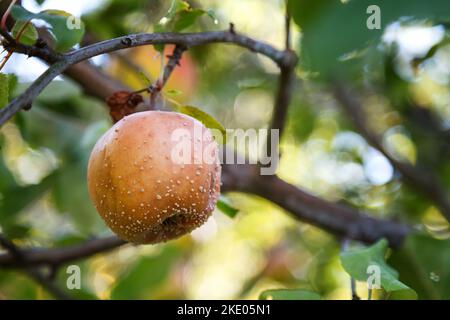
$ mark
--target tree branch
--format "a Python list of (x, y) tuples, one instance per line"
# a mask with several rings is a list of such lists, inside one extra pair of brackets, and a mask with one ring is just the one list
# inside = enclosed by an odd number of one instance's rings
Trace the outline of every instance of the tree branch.
[[(301, 190), (294, 186), (287, 183), (275, 176), (262, 176), (258, 174), (258, 167), (254, 165), (223, 165), (223, 191), (239, 191), (258, 195), (278, 205), (289, 212), (298, 220), (309, 223), (334, 234), (339, 237), (371, 243), (383, 238), (387, 239), (392, 247), (398, 247), (402, 242), (404, 238), (411, 230), (407, 225), (398, 222), (374, 218), (349, 207), (325, 201)], [(69, 247), (42, 249), (22, 249), (23, 260), (18, 260), (10, 253), (0, 254), (0, 266), (4, 268), (19, 268), (34, 265), (58, 265), (87, 257), (116, 248), (125, 244), (122, 240), (114, 236), (106, 238), (90, 240), (82, 244)]]
[[(398, 246), (410, 231), (410, 227), (397, 222), (374, 218), (349, 207), (322, 200), (287, 183), (275, 176), (260, 176), (256, 165), (223, 165), (222, 186), (223, 191), (238, 191), (252, 193), (268, 199), (288, 211), (296, 218), (324, 229), (338, 236), (365, 242), (373, 242), (385, 237), (393, 248)], [(7, 108), (7, 112), (0, 113), (0, 123), (2, 123), (36, 97), (54, 77), (64, 72), (85, 87), (90, 86), (90, 79), (86, 74), (75, 69), (70, 73), (68, 67), (96, 55), (138, 45), (165, 43), (172, 43), (186, 47), (218, 42), (233, 43), (267, 56), (277, 63), (281, 70), (279, 89), (276, 100), (276, 108), (286, 109), (289, 104), (291, 92), (290, 86), (297, 57), (290, 51), (279, 51), (268, 45), (238, 34), (232, 28), (231, 31), (213, 32), (190, 34), (143, 34), (127, 36), (103, 42), (86, 47), (65, 55), (53, 64), (27, 91), (12, 102)], [(22, 267), (28, 265), (56, 265), (83, 258), (115, 248), (126, 243), (116, 237), (92, 240), (72, 247), (45, 249), (23, 249), (24, 259), (20, 262), (10, 253), (0, 254), (0, 267)], [(114, 93), (115, 89), (111, 86), (105, 84), (104, 89), (93, 90), (93, 94), (102, 99)], [(276, 123), (284, 122), (286, 112), (283, 116), (273, 117), (284, 120)], [(104, 78), (105, 83), (111, 80)]]
[(161, 87), (163, 87), (167, 82), (169, 78), (174, 70), (176, 66), (180, 66), (180, 62), (182, 57), (182, 55), (187, 49), (187, 47), (185, 46), (180, 45), (176, 45), (171, 55), (168, 56), (169, 60), (164, 69), (161, 83)]
[(12, 252), (0, 254), (0, 265), (2, 268), (35, 266), (44, 265), (61, 265), (68, 262), (77, 260), (116, 248), (125, 244), (126, 242), (112, 235), (111, 237), (89, 240), (81, 244), (70, 247), (55, 248), (41, 249), (37, 248), (31, 249), (21, 249), (21, 259), (18, 259)]
[[(295, 68), (298, 62), (298, 58), (294, 51), (291, 50), (291, 17), (288, 6), (287, 1), (286, 2), (285, 27), (285, 53), (291, 61), (290, 63), (280, 67), (280, 73), (276, 98), (274, 103), (273, 114), (270, 126), (270, 129), (275, 129), (280, 131), (278, 133), (281, 140), (284, 131), (289, 107), (291, 101), (293, 88), (295, 79)], [(266, 143), (267, 155), (272, 154), (272, 145), (271, 132), (269, 130)], [(279, 154), (275, 156), (282, 156)]]
[[(72, 298), (65, 292), (58, 287), (50, 278), (45, 276), (41, 271), (37, 270), (35, 265), (31, 265), (24, 268), (25, 272), (38, 283), (41, 285), (57, 299), (66, 300), (71, 300)], [(19, 248), (13, 243), (1, 234), (0, 235), (0, 245), (9, 251), (9, 256), (17, 263), (21, 263), (25, 260), (27, 255)]]
[(349, 89), (341, 84), (336, 83), (334, 87), (334, 95), (350, 116), (358, 130), (370, 144), (384, 154), (384, 155), (403, 176), (408, 183), (418, 191), (436, 203), (443, 215), (450, 221), (450, 198), (445, 189), (438, 180), (431, 172), (424, 169), (399, 160), (390, 154), (383, 145), (381, 137), (371, 130), (368, 124), (361, 104), (354, 93), (351, 93)]
[(310, 194), (284, 181), (276, 176), (267, 176), (259, 175), (258, 169), (251, 165), (223, 165), (223, 191), (239, 191), (258, 195), (278, 205), (289, 212), (298, 220), (309, 223), (325, 230), (339, 237), (361, 241), (367, 243), (372, 243), (382, 238), (386, 238), (392, 247), (400, 246), (405, 236), (411, 232), (410, 227), (399, 222), (375, 218), (350, 207), (326, 201)]
[[(278, 87), (276, 96), (274, 104), (273, 114), (271, 122), (270, 129), (278, 129), (280, 140), (283, 135), (288, 113), (288, 108), (291, 101), (292, 95), (292, 91), (294, 83), (295, 77), (295, 67), (297, 59), (295, 53), (290, 51), (286, 51), (287, 54), (291, 55), (294, 62), (292, 66), (286, 67), (284, 66), (280, 68), (280, 74), (278, 82)], [(272, 146), (271, 132), (268, 131), (266, 146), (267, 146), (267, 154), (270, 155), (271, 154)]]
[[(281, 67), (289, 67), (293, 64), (292, 55), (274, 48), (268, 44), (263, 42), (257, 41), (244, 35), (227, 31), (218, 31), (216, 32), (184, 33), (156, 33), (148, 34), (144, 33), (125, 36), (101, 42), (81, 48), (60, 56), (26, 91), (0, 111), (0, 125), (2, 125), (15, 114), (25, 107), (28, 107), (44, 88), (57, 76), (62, 73), (69, 67), (80, 62), (102, 54), (127, 48), (151, 44), (173, 44), (186, 47), (198, 46), (213, 43), (232, 43), (258, 53), (265, 55), (271, 59)], [(34, 45), (32, 51), (29, 46), (16, 46), (15, 51), (38, 57), (44, 54), (43, 50), (37, 50)], [(54, 56), (48, 56), (49, 59)]]
[[(84, 93), (92, 96), (99, 97), (100, 94), (102, 100), (107, 99), (109, 92), (123, 90), (124, 88), (120, 83), (105, 75), (97, 68), (88, 61), (83, 61), (79, 63), (68, 67), (64, 73), (82, 86)], [(51, 65), (63, 59), (62, 55), (57, 53), (40, 38), (35, 46), (30, 46), (19, 43), (6, 31), (0, 29), (0, 34), (2, 34), (5, 40), (2, 44), (6, 50), (15, 52), (25, 54), (31, 57), (37, 57), (39, 58), (48, 64)], [(39, 29), (39, 33), (44, 39), (49, 37), (47, 29)], [(90, 82), (78, 81), (80, 77), (90, 79)]]

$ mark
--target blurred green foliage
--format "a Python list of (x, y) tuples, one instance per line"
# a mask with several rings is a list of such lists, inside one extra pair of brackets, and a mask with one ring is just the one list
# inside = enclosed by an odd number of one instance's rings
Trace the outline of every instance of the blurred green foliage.
[[(289, 0), (289, 7), (294, 20), (293, 41), (300, 58), (286, 133), (281, 144), (283, 156), (278, 175), (283, 179), (330, 201), (344, 202), (378, 217), (400, 219), (419, 226), (420, 234), (409, 238), (402, 248), (386, 254), (386, 246), (361, 249), (384, 266), (391, 282), (400, 281), (417, 293), (419, 299), (450, 299), (450, 226), (433, 204), (406, 184), (385, 158), (368, 145), (356, 131), (348, 117), (338, 106), (330, 92), (331, 81), (346, 81), (361, 94), (369, 122), (390, 148), (413, 163), (425, 167), (441, 179), (448, 192), (450, 185), (450, 139), (448, 1), (330, 1)], [(225, 298), (258, 298), (262, 292), (273, 297), (344, 299), (350, 298), (349, 273), (363, 280), (364, 259), (356, 258), (357, 268), (340, 262), (341, 244), (326, 232), (294, 220), (283, 210), (260, 198), (233, 193), (226, 196), (239, 211), (234, 219), (216, 213), (203, 229), (171, 243), (154, 246), (129, 246), (77, 262), (83, 275), (82, 289), (70, 291), (75, 297), (88, 299)], [(76, 84), (64, 78), (54, 81), (34, 102), (31, 110), (19, 114), (0, 130), (0, 229), (18, 244), (27, 247), (60, 247), (78, 244), (88, 239), (110, 234), (89, 200), (86, 183), (86, 167), (92, 145), (112, 125), (104, 103), (84, 94)], [(190, 49), (188, 54), (193, 58), (196, 79), (186, 77), (181, 81), (198, 81), (195, 90), (183, 104), (200, 106), (228, 128), (264, 128), (269, 124), (277, 81), (277, 67), (265, 58), (230, 45), (216, 44)], [(232, 21), (238, 30), (279, 47), (283, 44), (284, 7), (278, 1), (249, 0), (244, 2), (208, 0), (201, 3), (190, 1), (192, 8), (181, 7), (183, 32), (225, 30)], [(135, 32), (153, 32), (171, 7), (169, 1), (112, 0), (99, 3), (97, 8), (84, 14), (83, 19), (88, 35), (100, 40)], [(51, 298), (43, 289), (18, 271), (0, 269), (0, 298), (37, 299)], [(30, 84), (19, 76), (19, 86), (0, 80), (0, 100), (5, 102), (23, 91)], [(382, 30), (368, 30), (366, 8), (371, 3), (381, 7)], [(63, 265), (55, 278), (61, 287), (65, 286), (67, 275)], [(96, 64), (107, 73), (110, 67), (110, 58), (102, 57)], [(367, 298), (367, 285), (360, 280), (356, 287), (361, 298)], [(385, 290), (375, 290), (372, 298), (396, 298)], [(410, 49), (421, 41), (425, 43), (423, 53)], [(425, 32), (425, 36), (403, 37), (409, 32)], [(432, 36), (437, 39), (433, 44), (422, 39)], [(2, 74), (1, 78), (16, 79)]]
[[(303, 0), (289, 0), (289, 6), (295, 21), (300, 27), (304, 35), (301, 44), (301, 56), (306, 68), (320, 73), (322, 77), (331, 77), (338, 73), (342, 76), (357, 78), (363, 68), (363, 63), (367, 63), (368, 50), (373, 51), (379, 43), (386, 26), (402, 18), (411, 17), (418, 20), (426, 19), (433, 21), (442, 21), (449, 18), (448, 2), (435, 0), (425, 2), (420, 0), (398, 0), (394, 1), (386, 0), (372, 1), (368, 0), (346, 1), (335, 1), (321, 0), (317, 1)], [(380, 28), (372, 29), (366, 28), (366, 23), (372, 11), (367, 12), (370, 5), (377, 5), (380, 11)], [(358, 63), (351, 61), (357, 57)]]

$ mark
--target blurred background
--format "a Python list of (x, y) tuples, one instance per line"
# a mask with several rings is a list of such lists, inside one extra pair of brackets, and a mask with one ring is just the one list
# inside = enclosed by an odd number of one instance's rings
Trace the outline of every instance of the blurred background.
[[(401, 280), (416, 291), (422, 299), (450, 299), (450, 226), (435, 205), (405, 183), (389, 161), (356, 131), (348, 115), (335, 100), (330, 89), (331, 80), (365, 90), (361, 98), (372, 129), (382, 136), (384, 145), (397, 158), (412, 164), (424, 166), (441, 179), (448, 195), (450, 184), (450, 48), (448, 25), (450, 10), (448, 1), (415, 1), (407, 9), (398, 6), (397, 1), (382, 1), (383, 29), (372, 31), (366, 28), (366, 0), (334, 1), (292, 1), (292, 46), (300, 56), (287, 130), (281, 142), (283, 156), (278, 174), (283, 179), (327, 200), (346, 203), (379, 217), (406, 220), (422, 233), (410, 239), (403, 248), (390, 254), (389, 263), (399, 271)], [(340, 243), (326, 232), (293, 219), (285, 212), (266, 200), (245, 194), (231, 193), (226, 195), (239, 214), (233, 219), (217, 211), (203, 227), (178, 240), (151, 246), (127, 246), (77, 262), (82, 271), (82, 288), (70, 292), (77, 297), (103, 299), (255, 299), (266, 288), (303, 288), (319, 292), (324, 299), (346, 299), (350, 295), (349, 277), (339, 262)], [(112, 124), (105, 104), (84, 94), (76, 83), (59, 76), (38, 98), (30, 111), (20, 113), (0, 129), (0, 230), (18, 245), (33, 247), (53, 247), (66, 246), (111, 234), (96, 212), (88, 196), (86, 182), (86, 166), (93, 144)], [(166, 96), (183, 104), (194, 105), (212, 114), (227, 128), (267, 128), (270, 122), (279, 69), (271, 60), (234, 46), (217, 44), (189, 49), (165, 89)], [(167, 12), (171, 1), (145, 0), (119, 0), (45, 1), (23, 0), (22, 5), (29, 10), (60, 9), (81, 17), (86, 27), (86, 40), (96, 41), (138, 32), (153, 32), (154, 26)], [(202, 17), (186, 31), (224, 30), (232, 22), (239, 31), (283, 49), (285, 2), (281, 0), (208, 1), (188, 1), (215, 14)], [(150, 46), (92, 58), (92, 63), (134, 89), (141, 89), (160, 75), (160, 54)], [(25, 275), (15, 270), (0, 269), (0, 299), (46, 299), (52, 297)], [(2, 72), (17, 74), (18, 82), (13, 94), (18, 96), (47, 66), (36, 59), (15, 53)], [(64, 287), (67, 275), (62, 267), (56, 277)], [(366, 298), (365, 283), (357, 283), (361, 297)]]

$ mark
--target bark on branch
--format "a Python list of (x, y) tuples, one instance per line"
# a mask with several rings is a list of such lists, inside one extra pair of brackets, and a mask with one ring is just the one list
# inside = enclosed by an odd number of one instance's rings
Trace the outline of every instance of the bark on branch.
[[(274, 176), (261, 176), (258, 172), (259, 168), (255, 165), (223, 165), (223, 192), (236, 191), (254, 194), (271, 201), (287, 211), (295, 218), (301, 221), (309, 223), (334, 234), (339, 237), (371, 243), (383, 238), (387, 239), (392, 247), (400, 246), (405, 236), (412, 230), (407, 226), (399, 222), (374, 218), (349, 207), (325, 201), (306, 192)], [(0, 267), (7, 268), (19, 268), (34, 265), (60, 265), (71, 261), (85, 258), (101, 252), (105, 252), (125, 244), (125, 242), (116, 237), (90, 240), (82, 244), (70, 247), (41, 249), (22, 249), (23, 260), (18, 260), (10, 253), (0, 254)]]
[(38, 249), (21, 249), (21, 259), (17, 259), (15, 255), (10, 252), (2, 254), (0, 254), (0, 266), (4, 268), (9, 268), (13, 267), (18, 268), (31, 266), (50, 265), (61, 265), (67, 262), (77, 260), (116, 248), (126, 243), (126, 242), (114, 236), (105, 238), (89, 240), (79, 245), (75, 245), (70, 247)]
[[(72, 298), (70, 295), (56, 285), (54, 281), (50, 277), (46, 275), (40, 270), (34, 264), (28, 265), (23, 264), (24, 268), (23, 271), (41, 285), (57, 299), (66, 300), (71, 300)], [(9, 240), (0, 233), (0, 246), (4, 247), (8, 251), (10, 259), (17, 263), (23, 263), (27, 257), (26, 253), (22, 252), (22, 250)]]
[[(90, 45), (64, 55), (58, 55), (47, 48), (32, 48), (21, 46), (14, 47), (14, 43), (6, 43), (17, 52), (35, 55), (52, 65), (21, 95), (0, 112), (0, 125), (33, 101), (46, 86), (57, 76), (64, 73), (86, 88), (92, 85), (90, 74), (97, 74), (98, 86), (89, 93), (102, 99), (118, 90), (116, 86), (111, 84), (111, 80), (87, 63), (82, 69), (76, 69), (80, 62), (101, 54), (136, 46), (151, 44), (174, 44), (186, 48), (212, 43), (232, 43), (269, 57), (280, 67), (281, 73), (275, 108), (279, 114), (273, 118), (274, 127), (281, 127), (286, 115), (286, 111), (290, 101), (293, 71), (297, 61), (296, 55), (290, 50), (280, 51), (265, 43), (254, 40), (232, 30), (227, 31), (181, 34), (171, 33), (139, 34), (126, 36)], [(410, 231), (410, 227), (397, 222), (374, 218), (349, 207), (332, 203), (316, 197), (274, 176), (260, 176), (256, 165), (223, 165), (223, 191), (238, 191), (256, 194), (273, 202), (289, 212), (296, 218), (324, 229), (338, 236), (365, 242), (372, 242), (385, 237), (393, 247), (398, 246)], [(125, 242), (115, 237), (92, 240), (72, 247), (40, 249), (22, 249), (23, 257), (20, 261), (10, 253), (0, 254), (0, 267), (24, 267), (28, 265), (56, 265), (83, 258), (121, 246)]]
[(63, 55), (54, 56), (48, 54), (47, 48), (40, 50), (39, 48), (9, 43), (5, 40), (4, 47), (12, 49), (16, 52), (24, 53), (32, 56), (41, 57), (46, 61), (53, 63), (26, 91), (0, 111), (0, 126), (2, 125), (18, 112), (24, 108), (28, 107), (40, 93), (52, 80), (71, 66), (99, 55), (127, 48), (152, 44), (173, 44), (189, 48), (190, 47), (214, 43), (231, 43), (248, 49), (254, 52), (262, 54), (268, 57), (281, 67), (290, 67), (294, 62), (292, 56), (284, 51), (278, 50), (268, 44), (237, 33), (233, 33), (226, 31), (191, 33), (155, 33), (149, 34), (145, 33), (129, 35), (101, 42), (87, 46)]

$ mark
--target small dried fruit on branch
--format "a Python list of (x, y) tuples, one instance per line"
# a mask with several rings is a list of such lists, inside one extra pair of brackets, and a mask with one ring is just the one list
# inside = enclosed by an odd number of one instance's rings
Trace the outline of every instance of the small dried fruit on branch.
[(88, 169), (88, 185), (90, 195), (98, 211), (109, 227), (123, 239), (136, 243), (155, 243), (176, 238), (190, 232), (204, 223), (211, 214), (219, 197), (221, 172), (218, 154), (218, 147), (210, 131), (200, 122), (189, 116), (173, 112), (145, 111), (127, 116), (117, 123), (98, 141), (91, 154)]
[(114, 94), (107, 98), (106, 102), (110, 108), (110, 114), (114, 122), (116, 122), (120, 120), (126, 116), (135, 112), (138, 105), (144, 101), (143, 97), (137, 93), (126, 91), (119, 91), (114, 93)]

